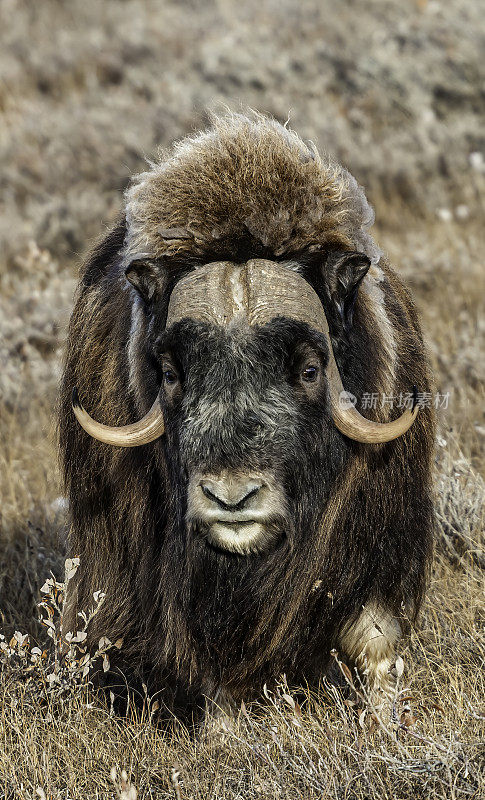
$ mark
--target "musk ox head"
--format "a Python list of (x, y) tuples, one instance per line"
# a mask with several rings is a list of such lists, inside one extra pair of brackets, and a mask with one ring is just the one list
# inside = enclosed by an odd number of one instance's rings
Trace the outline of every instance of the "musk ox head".
[[(397, 420), (382, 424), (365, 419), (348, 400), (334, 356), (326, 316), (317, 293), (293, 265), (253, 258), (245, 263), (213, 262), (197, 267), (176, 283), (164, 312), (152, 311), (150, 360), (156, 365), (160, 388), (149, 412), (137, 423), (119, 428), (101, 425), (87, 415), (74, 391), (73, 408), (78, 421), (90, 435), (106, 443), (123, 447), (145, 445), (163, 437), (166, 466), (179, 508), (184, 510), (187, 532), (212, 547), (239, 554), (265, 552), (286, 538), (291, 544), (297, 532), (311, 530), (318, 524), (330, 487), (347, 456), (346, 438), (368, 443), (386, 442), (403, 434), (415, 419), (418, 407), (406, 411)], [(351, 253), (341, 259), (342, 269), (352, 264), (352, 292), (369, 267), (369, 260)], [(150, 264), (140, 262), (130, 278), (150, 294)]]

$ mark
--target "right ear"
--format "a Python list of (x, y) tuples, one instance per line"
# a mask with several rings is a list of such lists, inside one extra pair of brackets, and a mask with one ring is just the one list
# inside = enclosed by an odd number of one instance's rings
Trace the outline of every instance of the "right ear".
[(323, 277), (328, 309), (335, 324), (335, 328), (341, 330), (344, 334), (348, 334), (352, 326), (354, 308), (359, 287), (370, 267), (371, 262), (367, 254), (357, 251), (334, 250), (329, 253), (324, 266)]
[(134, 286), (146, 303), (152, 303), (158, 299), (162, 294), (165, 282), (164, 277), (164, 270), (158, 262), (150, 259), (140, 258), (132, 261), (125, 271), (125, 275), (128, 281)]

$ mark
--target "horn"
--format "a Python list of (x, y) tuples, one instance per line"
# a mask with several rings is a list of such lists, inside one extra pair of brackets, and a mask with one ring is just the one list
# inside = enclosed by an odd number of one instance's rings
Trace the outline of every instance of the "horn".
[[(344, 408), (343, 401), (346, 395), (335, 359), (325, 312), (318, 296), (311, 286), (301, 275), (279, 264), (263, 259), (250, 259), (244, 267), (228, 262), (215, 262), (195, 269), (175, 286), (170, 299), (167, 321), (167, 327), (186, 317), (212, 323), (226, 325), (237, 317), (242, 317), (251, 325), (264, 324), (279, 316), (286, 316), (303, 321), (324, 334), (328, 343), (329, 357), (327, 373), (333, 420), (339, 431), (350, 439), (364, 443), (384, 443), (402, 436), (414, 422), (419, 411), (416, 386), (413, 390), (413, 404), (396, 421), (380, 423), (365, 418), (350, 404)], [(93, 420), (81, 406), (76, 388), (73, 389), (72, 406), (77, 419), (86, 432), (100, 441), (117, 446), (132, 447), (151, 442), (164, 433), (163, 414), (157, 397), (150, 411), (137, 423), (120, 427), (107, 426)]]
[(395, 439), (404, 434), (411, 426), (415, 420), (419, 410), (417, 402), (417, 387), (413, 386), (413, 399), (412, 408), (407, 410), (394, 421), (386, 423), (380, 423), (369, 420), (360, 414), (350, 402), (347, 406), (342, 405), (346, 395), (333, 354), (330, 338), (328, 336), (330, 357), (327, 369), (327, 375), (330, 393), (333, 420), (339, 431), (349, 438), (364, 443), (384, 443)]
[(246, 266), (246, 284), (248, 288), (249, 317), (251, 324), (263, 324), (276, 316), (285, 315), (305, 322), (325, 335), (329, 352), (329, 362), (326, 370), (331, 402), (333, 420), (339, 431), (349, 438), (364, 443), (384, 443), (397, 438), (405, 433), (414, 422), (419, 410), (417, 402), (417, 389), (413, 386), (413, 401), (412, 408), (407, 410), (396, 420), (386, 423), (379, 423), (365, 418), (351, 405), (344, 407), (342, 401), (346, 395), (333, 351), (327, 319), (320, 299), (308, 282), (297, 273), (281, 265), (261, 259), (249, 260)]
[(104, 443), (121, 447), (133, 447), (151, 442), (161, 436), (164, 432), (164, 424), (163, 413), (157, 396), (151, 408), (143, 418), (135, 423), (119, 427), (114, 427), (102, 424), (93, 420), (81, 405), (76, 386), (72, 393), (72, 405), (73, 411), (79, 423), (90, 436)]

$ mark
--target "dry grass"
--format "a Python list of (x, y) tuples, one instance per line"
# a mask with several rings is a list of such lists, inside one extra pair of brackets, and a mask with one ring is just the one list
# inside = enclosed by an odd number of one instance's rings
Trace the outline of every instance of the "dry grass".
[[(0, 0), (3, 29), (0, 150), (3, 160), (0, 232), (0, 624), (6, 638), (0, 650), (0, 800), (114, 798), (288, 799), (477, 798), (484, 797), (484, 497), (485, 451), (482, 300), (485, 290), (481, 240), (485, 192), (484, 162), (469, 157), (483, 146), (478, 49), (481, 16), (478, 3), (416, 1), (405, 14), (400, 1), (339, 4), (339, 15), (327, 0), (306, 0), (304, 14), (292, 3), (148, 3), (87, 0), (81, 4)], [(144, 155), (204, 122), (205, 108), (221, 100), (252, 105), (284, 119), (291, 108), (294, 128), (335, 152), (366, 185), (376, 209), (378, 240), (407, 279), (419, 307), (440, 393), (450, 392), (449, 408), (441, 411), (436, 463), (437, 554), (420, 625), (403, 645), (404, 672), (393, 722), (381, 725), (345, 692), (325, 684), (317, 698), (285, 684), (239, 715), (225, 731), (209, 730), (194, 739), (180, 728), (161, 730), (152, 717), (153, 701), (127, 719), (114, 718), (102, 700), (91, 695), (87, 677), (56, 663), (55, 643), (37, 621), (38, 590), (52, 571), (60, 579), (64, 559), (62, 542), (65, 519), (56, 466), (55, 409), (60, 353), (74, 285), (74, 265), (104, 221), (114, 219), (128, 174), (142, 168)], [(23, 633), (8, 647), (15, 630)]]
[[(413, 632), (402, 656), (406, 667), (396, 704), (396, 720), (381, 724), (340, 690), (326, 683), (317, 696), (289, 690), (283, 683), (274, 691), (262, 691), (261, 702), (248, 709), (242, 708), (236, 720), (193, 739), (182, 729), (161, 730), (152, 719), (154, 703), (148, 700), (142, 712), (117, 720), (80, 679), (57, 672), (51, 653), (45, 658), (17, 641), (5, 657), (0, 704), (0, 773), (3, 777), (5, 797), (32, 798), (39, 786), (48, 798), (111, 797), (137, 789), (138, 797), (157, 798), (345, 798), (480, 798), (485, 790), (483, 769), (484, 681), (485, 640), (483, 630), (482, 584), (478, 567), (470, 556), (463, 554), (459, 565), (453, 566), (444, 555), (438, 554), (420, 631)], [(122, 790), (121, 771), (128, 773)], [(479, 520), (476, 516), (473, 537), (477, 534)], [(462, 503), (455, 494), (452, 504)], [(47, 677), (61, 674), (55, 682)], [(113, 784), (113, 767), (118, 777)]]

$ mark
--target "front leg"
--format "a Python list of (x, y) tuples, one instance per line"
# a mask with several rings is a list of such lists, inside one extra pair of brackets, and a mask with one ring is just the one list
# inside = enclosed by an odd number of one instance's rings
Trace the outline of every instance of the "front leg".
[(394, 664), (395, 658), (395, 647), (401, 635), (401, 627), (397, 619), (381, 605), (373, 602), (365, 605), (357, 618), (343, 627), (339, 639), (339, 649), (357, 668), (363, 680), (371, 703), (377, 709), (382, 709), (390, 704), (393, 700), (396, 684), (396, 678), (390, 671)]

